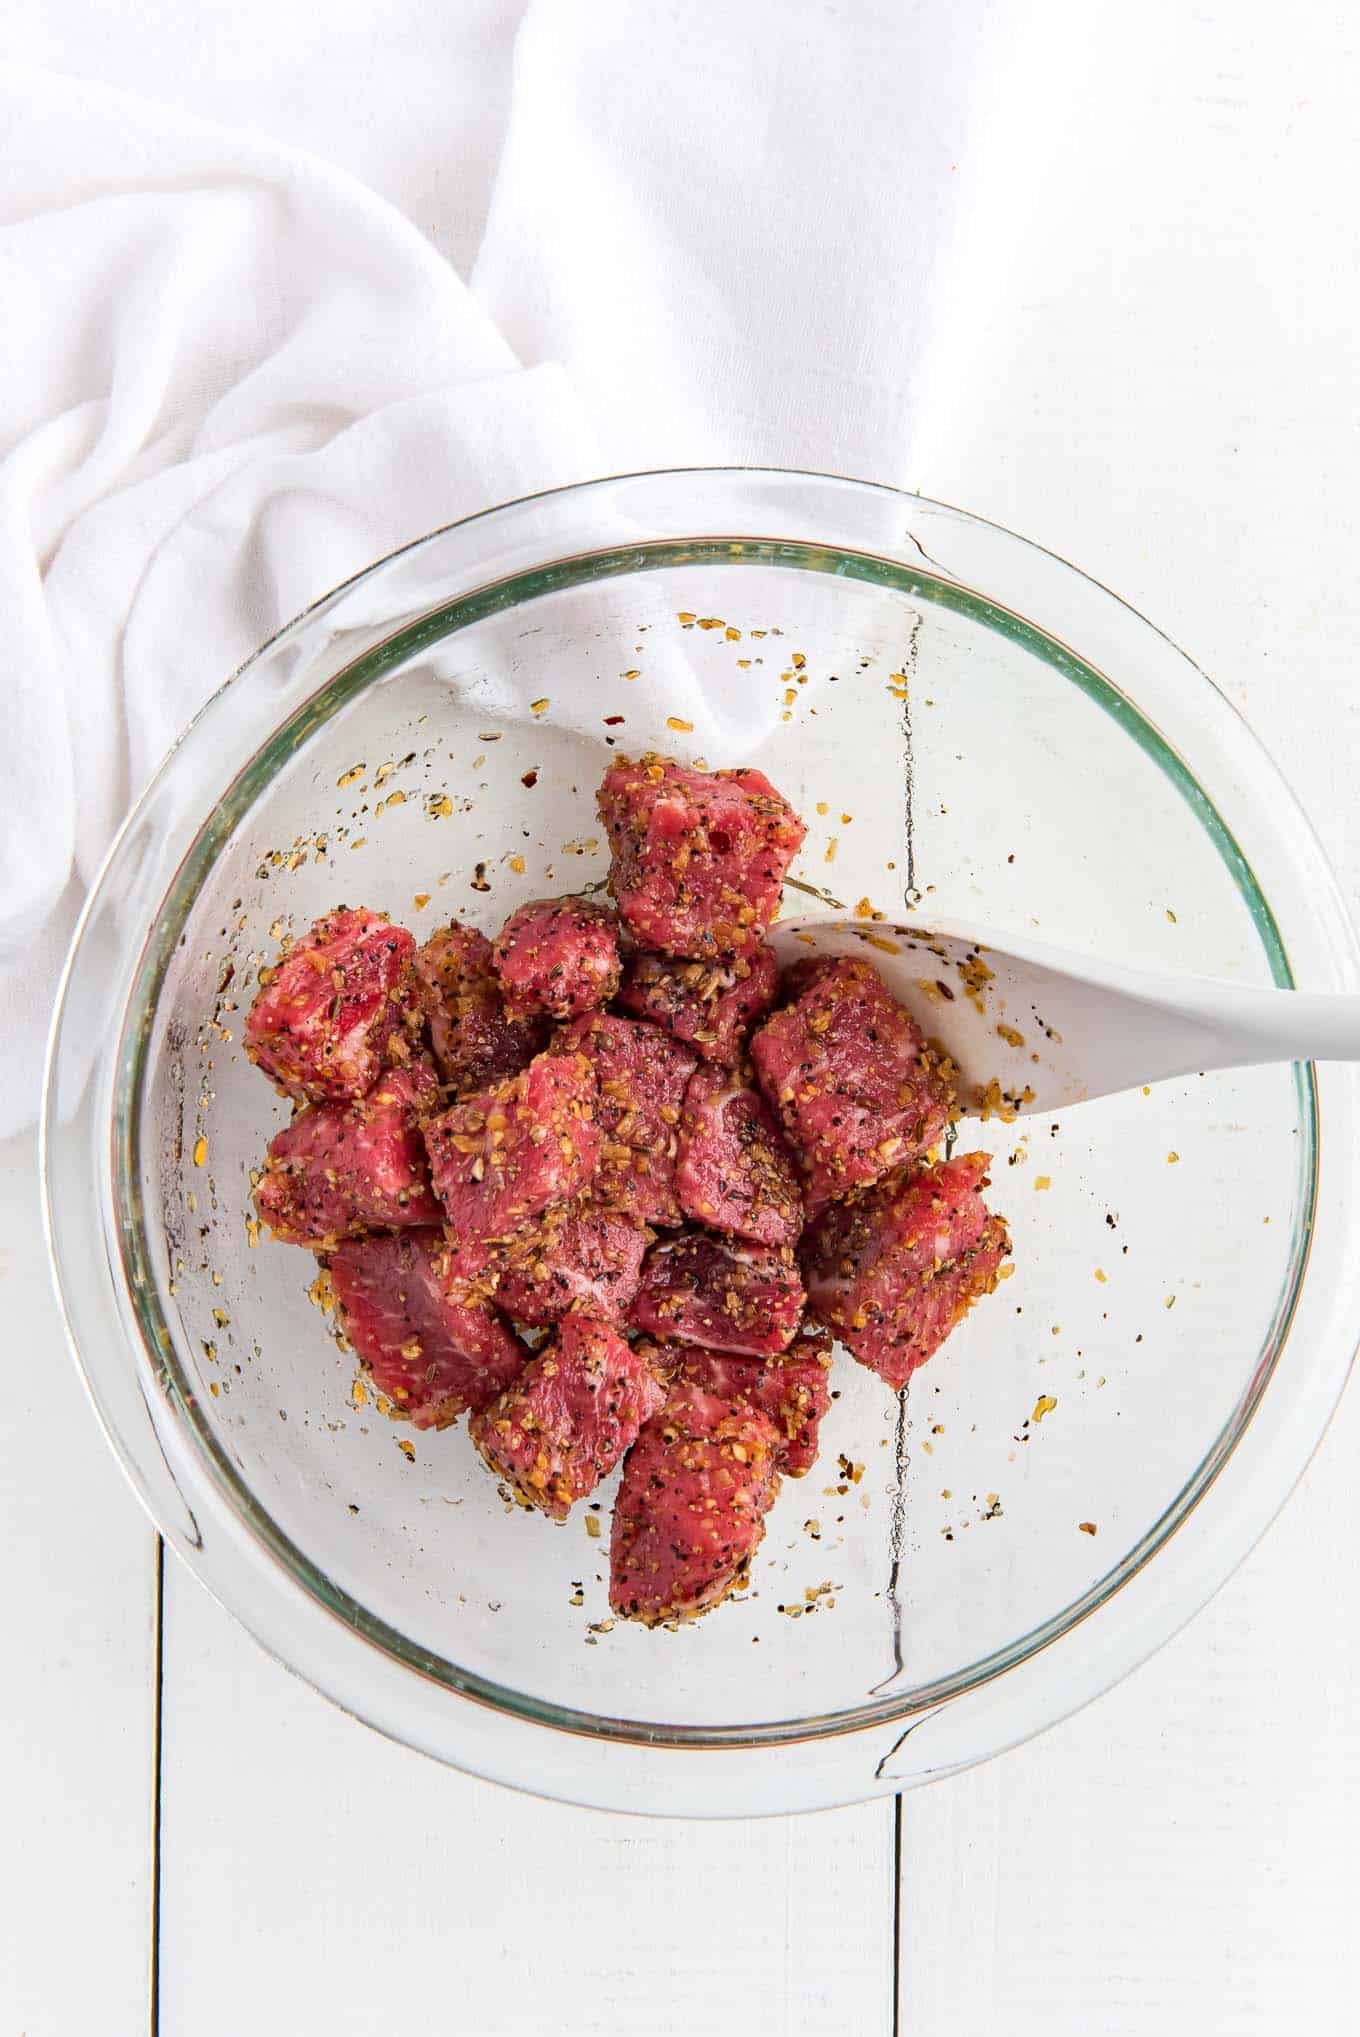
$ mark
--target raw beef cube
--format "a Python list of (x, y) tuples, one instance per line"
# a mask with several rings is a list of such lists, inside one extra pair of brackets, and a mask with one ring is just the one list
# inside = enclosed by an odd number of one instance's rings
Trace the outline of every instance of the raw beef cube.
[(747, 1583), (751, 1560), (764, 1534), (765, 1516), (778, 1490), (778, 1434), (768, 1417), (754, 1408), (720, 1398), (691, 1384), (674, 1389), (663, 1411), (648, 1422), (626, 1459), (612, 1521), (609, 1594), (612, 1611), (650, 1626), (698, 1616)]
[(679, 1225), (683, 1219), (674, 1184), (677, 1131), (686, 1086), (697, 1065), (696, 1056), (655, 1027), (606, 1014), (591, 1014), (578, 1019), (558, 1037), (561, 1050), (586, 1054), (597, 1072), (599, 1086), (598, 1119), (602, 1142), (600, 1168), (592, 1190), (593, 1198), (646, 1224)]
[(655, 1244), (644, 1262), (642, 1280), (628, 1314), (632, 1325), (657, 1337), (749, 1356), (773, 1355), (785, 1350), (801, 1324), (805, 1295), (792, 1250), (736, 1244), (693, 1232)]
[(361, 1096), (373, 1086), (386, 1060), (404, 1058), (415, 1013), (409, 993), (407, 964), (416, 944), (410, 932), (367, 910), (341, 909), (319, 920), (278, 962), (256, 995), (245, 1025), (245, 1053), (282, 1089), (299, 1101), (341, 1100)]
[(980, 1192), (987, 1180), (988, 1155), (973, 1152), (939, 1166), (896, 1177), (827, 1208), (805, 1235), (803, 1259), (812, 1310), (864, 1364), (896, 1389), (935, 1352), (978, 1297), (993, 1290), (1010, 1245), (1004, 1221), (988, 1212)]
[(546, 1053), (536, 1057), (520, 1075), (462, 1099), (426, 1125), (425, 1136), (435, 1190), (442, 1201), (451, 1232), (457, 1240), (506, 1239), (551, 1205), (577, 1197), (591, 1180), (599, 1163), (600, 1135), (596, 1120), (596, 1077), (590, 1062), (581, 1054)]
[(471, 1420), (470, 1435), (491, 1470), (504, 1478), (524, 1503), (560, 1520), (609, 1475), (636, 1438), (643, 1423), (663, 1404), (666, 1392), (644, 1361), (608, 1324), (581, 1314), (564, 1315), (555, 1338), (527, 1364), (513, 1384)]
[(563, 1021), (607, 1003), (618, 987), (621, 969), (616, 915), (582, 897), (563, 897), (530, 902), (513, 913), (494, 943), (494, 964), (510, 1013), (530, 1015), (545, 1012)]
[(778, 1433), (777, 1459), (780, 1470), (794, 1477), (803, 1475), (817, 1458), (820, 1422), (830, 1408), (830, 1337), (814, 1333), (800, 1336), (783, 1357), (766, 1362), (729, 1356), (715, 1351), (687, 1350), (681, 1362), (680, 1378), (725, 1400), (752, 1407), (767, 1415)]
[(550, 1324), (572, 1309), (606, 1321), (619, 1321), (636, 1292), (650, 1233), (633, 1219), (587, 1200), (561, 1206), (547, 1213), (527, 1237), (508, 1246), (498, 1288), (499, 1305), (516, 1321), (535, 1327)]
[(751, 1049), (760, 1083), (777, 1110), (806, 1179), (809, 1211), (924, 1154), (944, 1132), (953, 1099), (947, 1065), (927, 1046), (917, 1026), (867, 963), (843, 958), (814, 970), (795, 1001), (776, 1013), (754, 1035)]
[(758, 769), (701, 772), (655, 754), (633, 761), (621, 758), (606, 772), (597, 802), (613, 851), (610, 885), (624, 921), (642, 947), (700, 960), (731, 957), (757, 948), (776, 913), (786, 869), (804, 840), (805, 828), (795, 812)]
[(762, 1245), (796, 1244), (803, 1225), (801, 1193), (794, 1165), (764, 1096), (734, 1073), (705, 1065), (696, 1072), (687, 1087), (680, 1125), (675, 1176), (676, 1192), (685, 1216), (708, 1227)]
[(503, 1269), (503, 1248), (495, 1242), (483, 1239), (458, 1240), (445, 1228), (441, 1275), (446, 1291), (459, 1301), (484, 1303), (497, 1296)]
[(338, 1304), (340, 1326), (378, 1388), (393, 1404), (393, 1411), (422, 1428), (443, 1428), (466, 1410), (479, 1408), (504, 1390), (524, 1366), (529, 1352), (493, 1308), (463, 1299), (458, 1283), (451, 1278), (444, 1237), (431, 1228), (357, 1240), (341, 1245), (329, 1258), (330, 1279)]
[(431, 1044), (440, 1073), (456, 1095), (481, 1088), (519, 1072), (546, 1043), (547, 1021), (510, 1015), (493, 969), (491, 944), (479, 930), (454, 922), (434, 935), (415, 954), (412, 966), (430, 1031)]
[(731, 1067), (740, 1059), (749, 1031), (774, 1006), (779, 980), (778, 963), (770, 947), (762, 945), (728, 963), (686, 961), (651, 953), (638, 953), (628, 961), (617, 1001), (626, 1009), (663, 1027), (674, 1037), (694, 1047), (708, 1061)]
[(438, 1083), (428, 1062), (422, 1058), (383, 1074), (366, 1096), (351, 1104), (313, 1104), (304, 1109), (272, 1139), (254, 1196), (259, 1215), (279, 1241), (315, 1247), (369, 1230), (441, 1223), (442, 1210), (432, 1194), (420, 1119), (440, 1101)]
[(785, 965), (780, 972), (774, 1004), (781, 1009), (797, 1001), (819, 975), (835, 967), (838, 958), (829, 955), (803, 954)]

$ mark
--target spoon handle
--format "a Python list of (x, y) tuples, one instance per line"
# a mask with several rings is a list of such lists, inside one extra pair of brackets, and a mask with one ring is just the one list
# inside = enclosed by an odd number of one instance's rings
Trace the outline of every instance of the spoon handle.
[(1174, 999), (1160, 1000), (1162, 1008), (1206, 1028), (1206, 1066), (1228, 1068), (1280, 1060), (1360, 1061), (1360, 995), (1204, 984), (1180, 986)]

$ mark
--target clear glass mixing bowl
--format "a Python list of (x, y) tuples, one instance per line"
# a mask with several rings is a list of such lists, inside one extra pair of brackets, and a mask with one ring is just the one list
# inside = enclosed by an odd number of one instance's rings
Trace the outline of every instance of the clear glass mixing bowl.
[(422, 932), (457, 913), (492, 929), (525, 896), (601, 884), (607, 864), (591, 797), (613, 745), (762, 766), (811, 823), (786, 911), (828, 905), (1015, 927), (1139, 963), (1324, 988), (1360, 982), (1355, 935), (1315, 840), (1266, 758), (1212, 684), (1152, 626), (1053, 556), (944, 506), (846, 480), (725, 470), (616, 478), (510, 505), (428, 537), (348, 583), (290, 625), (214, 696), (170, 756), (117, 841), (78, 933), (54, 1026), (46, 1112), (46, 1190), (54, 1265), (74, 1347), (107, 1432), (161, 1530), (222, 1601), (286, 1664), (380, 1730), (463, 1768), (556, 1796), (623, 1809), (721, 1815), (805, 1808), (896, 1790), (987, 1756), (1072, 1710), (1147, 1655), (1223, 1581), (1283, 1500), (1323, 1430), (1357, 1343), (1356, 1076), (1349, 1068), (1266, 1068), (1167, 1084), (1054, 1118), (963, 1127), (995, 1154), (993, 1201), (1011, 1218), (1017, 1271), (898, 1401), (843, 1355), (821, 1462), (779, 1497), (747, 1594), (687, 1631), (653, 1633), (607, 1622), (607, 1532), (508, 1514), (462, 1431), (415, 1436), (353, 1394), (353, 1366), (308, 1298), (311, 1260), (254, 1232), (248, 1175), (285, 1110), (240, 1051), (244, 1007), (279, 937), (341, 900), (384, 908)]

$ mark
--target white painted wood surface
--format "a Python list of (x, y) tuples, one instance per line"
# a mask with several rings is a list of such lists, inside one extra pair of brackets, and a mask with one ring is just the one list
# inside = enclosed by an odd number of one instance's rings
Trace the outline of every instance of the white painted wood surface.
[[(1117, 9), (1101, 27), (1102, 73), (1118, 81), (1119, 120), (1099, 93), (1073, 94), (1060, 123), (1066, 175), (1012, 195), (1016, 236), (981, 360), (961, 366), (956, 412), (939, 420), (922, 486), (1026, 532), (1113, 586), (1190, 651), (1243, 711), (1302, 798), (1352, 898), (1360, 897), (1360, 701), (1355, 690), (1360, 594), (1353, 561), (1360, 418), (1352, 393), (1358, 256), (1351, 196), (1360, 180), (1360, 17), (1342, 6), (1303, 6), (1277, 34), (1277, 17), (1254, 6)], [(1037, 1743), (947, 1787), (904, 1800), (900, 2028), (911, 2037), (1077, 2036), (1348, 2037), (1360, 2027), (1360, 1943), (1351, 1921), (1360, 1889), (1360, 1764), (1357, 1450), (1360, 1416), (1354, 1385), (1317, 1461), (1275, 1529), (1201, 1618), (1124, 1686)]]
[(68, 2037), (144, 2027), (151, 1984), (156, 1670), (156, 1537), (104, 1444), (72, 1365), (48, 1281), (36, 1192), (35, 1139), (19, 1138), (0, 1145), (0, 1534), (6, 1588), (0, 1620), (0, 1711), (5, 1751), (0, 1773), (0, 2032), (10, 2037)]
[(817, 2037), (836, 2028), (881, 2037), (892, 2030), (892, 1803), (800, 1819), (725, 1824), (640, 1822), (536, 1801), (453, 1773), (378, 1738), (265, 1659), (177, 1564), (168, 1577), (161, 2029), (164, 2037), (237, 2037), (243, 2032), (360, 2037), (387, 2030), (441, 2037), (705, 2037), (757, 2031), (770, 2037)]
[(1352, 1388), (1302, 1489), (1262, 1545), (1200, 1618), (1139, 1673), (1066, 1725), (951, 1785), (905, 1798), (901, 2030), (916, 2037), (994, 2032), (1009, 2037), (1189, 2037), (1351, 2037), (1360, 2026), (1360, 1942), (1353, 1919), (1360, 1882), (1360, 1742), (1355, 1701), (1360, 1664), (1354, 1553), (1360, 1522), (1354, 1468), (1360, 1448), (1360, 1396)]
[[(1346, 0), (1308, 0), (1293, 10), (1152, 0), (1141, 8), (1040, 6), (1035, 26), (1053, 45), (1048, 99), (1016, 110), (1003, 209), (966, 246), (954, 316), (956, 379), (905, 482), (999, 518), (1115, 585), (1195, 655), (1243, 708), (1303, 797), (1351, 893), (1360, 895), (1360, 580), (1354, 565), (1360, 422), (1355, 393), (1360, 18)], [(892, 2030), (892, 1807), (750, 1827), (647, 1826), (534, 1804), (445, 1773), (366, 1734), (278, 1671), (171, 1565), (165, 1598), (159, 2028), (171, 2035), (554, 2031), (554, 2037)], [(1360, 2025), (1360, 1780), (1358, 1403), (1355, 1392), (1278, 1526), (1206, 1613), (1153, 1663), (1079, 1718), (989, 1768), (904, 1802), (898, 2030), (913, 2037), (1350, 2036)], [(0, 1515), (11, 1580), (0, 1651), (7, 1760), (0, 1790), (0, 2037), (76, 2037), (142, 2028), (151, 2004), (155, 1568), (153, 1539), (120, 1484), (62, 1355), (37, 1244), (29, 1150), (0, 1155), (6, 1365), (0, 1377)], [(503, 106), (515, 6), (489, 0), (438, 15), (413, 0), (386, 9), (379, 47), (371, 8), (341, 0), (320, 39), (313, 18), (246, 0), (227, 7), (96, 9), (86, 0), (17, 0), (9, 53), (169, 95), (214, 115), (301, 136), (384, 187), (458, 259), (474, 248)], [(703, 1950), (715, 1900), (743, 1917)]]

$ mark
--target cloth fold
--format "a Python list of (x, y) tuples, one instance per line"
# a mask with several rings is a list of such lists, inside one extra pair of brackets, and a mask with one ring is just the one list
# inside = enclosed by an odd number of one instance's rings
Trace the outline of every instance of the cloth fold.
[(636, 0), (624, 11), (589, 0), (533, 0), (517, 38), (508, 130), (472, 286), (522, 360), (560, 360), (582, 395), (609, 468), (738, 463), (815, 468), (911, 485), (920, 426), (959, 337), (951, 306), (969, 278), (976, 216), (1004, 192), (1035, 145), (1016, 131), (1052, 101), (1038, 67), (1054, 63), (1070, 0), (863, 0), (855, 6), (733, 7), (728, 0)]

